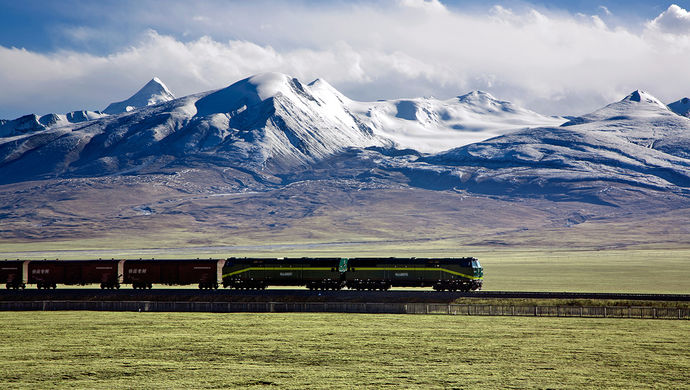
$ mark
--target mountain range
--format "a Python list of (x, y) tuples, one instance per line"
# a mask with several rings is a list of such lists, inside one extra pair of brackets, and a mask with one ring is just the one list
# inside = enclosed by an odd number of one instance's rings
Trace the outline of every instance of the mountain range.
[[(319, 230), (316, 215), (351, 221), (353, 228), (347, 237), (389, 237), (391, 230), (418, 223), (433, 224), (428, 215), (410, 216), (425, 210), (446, 214), (436, 218), (444, 233), (474, 228), (487, 232), (561, 228), (598, 220), (609, 224), (655, 217), (690, 208), (690, 102), (686, 97), (667, 106), (648, 93), (639, 90), (592, 113), (577, 117), (544, 116), (477, 90), (451, 99), (422, 98), (361, 102), (349, 99), (321, 78), (307, 84), (284, 74), (264, 73), (241, 80), (221, 89), (177, 98), (155, 77), (129, 99), (113, 103), (101, 112), (83, 110), (66, 114), (30, 115), (0, 122), (0, 218), (5, 226), (0, 237), (11, 239), (73, 238), (107, 234), (107, 225), (123, 232), (140, 228), (129, 224), (143, 216), (146, 228), (194, 230), (232, 232), (254, 220), (268, 236), (283, 230), (287, 237), (313, 236)], [(459, 230), (456, 216), (476, 216), (487, 209), (496, 214), (465, 222)], [(384, 207), (400, 207), (400, 215), (385, 217)], [(422, 231), (422, 235), (440, 234), (435, 226)], [(370, 219), (361, 217), (362, 210), (370, 210)], [(89, 211), (76, 209), (76, 202)], [(111, 199), (106, 205), (98, 198)]]

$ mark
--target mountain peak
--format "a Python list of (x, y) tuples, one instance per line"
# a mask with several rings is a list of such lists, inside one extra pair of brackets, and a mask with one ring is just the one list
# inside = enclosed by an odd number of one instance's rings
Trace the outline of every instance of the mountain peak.
[(227, 87), (212, 92), (196, 102), (197, 113), (201, 116), (217, 113), (228, 113), (244, 109), (278, 96), (283, 96), (293, 99), (300, 95), (309, 99), (313, 100), (308, 87), (304, 85), (297, 79), (282, 73), (274, 72), (267, 72), (254, 75), (236, 82)]
[(634, 91), (620, 101), (623, 102), (627, 101), (634, 102), (647, 103), (657, 105), (663, 108), (666, 108), (666, 105), (664, 104), (658, 99), (652, 95), (645, 91), (639, 89)]
[(167, 95), (174, 99), (174, 95), (172, 93), (162, 81), (157, 77), (153, 77), (147, 84), (138, 91), (135, 95)]
[(486, 101), (498, 101), (494, 96), (487, 92), (479, 90), (476, 90), (457, 97), (462, 102)]
[(135, 109), (172, 100), (176, 98), (163, 82), (159, 78), (154, 77), (133, 95), (129, 98), (123, 101), (111, 103), (103, 112), (109, 114), (117, 114), (134, 110)]
[(687, 96), (683, 98), (670, 104), (669, 103), (668, 108), (675, 113), (681, 116), (690, 117), (690, 100)]

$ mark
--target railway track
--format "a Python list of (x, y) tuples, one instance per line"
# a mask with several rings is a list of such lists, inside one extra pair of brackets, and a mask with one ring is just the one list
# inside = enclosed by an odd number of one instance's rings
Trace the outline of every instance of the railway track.
[(452, 292), (441, 292), (422, 290), (364, 291), (345, 290), (339, 291), (312, 291), (305, 289), (271, 289), (259, 291), (233, 290), (224, 289), (214, 290), (197, 290), (188, 288), (140, 290), (125, 288), (118, 290), (106, 290), (83, 288), (74, 288), (70, 289), (42, 290), (29, 289), (25, 290), (0, 290), (0, 301), (183, 301), (216, 302), (346, 302), (379, 303), (450, 303), (460, 298), (506, 299), (510, 298), (533, 299), (575, 299), (649, 301), (690, 301), (690, 294), (660, 294), (614, 293), (550, 292), (514, 292), (502, 291)]

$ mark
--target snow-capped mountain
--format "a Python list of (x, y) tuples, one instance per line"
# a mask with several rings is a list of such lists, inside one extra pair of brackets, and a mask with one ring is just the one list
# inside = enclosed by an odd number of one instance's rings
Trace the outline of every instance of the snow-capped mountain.
[(85, 111), (75, 111), (64, 114), (47, 114), (40, 117), (34, 114), (29, 114), (13, 120), (6, 120), (0, 121), (0, 137), (6, 137), (20, 135), (45, 130), (49, 128), (75, 123), (79, 123), (100, 118), (107, 115), (96, 111)]
[(160, 79), (155, 77), (130, 98), (124, 101), (120, 102), (111, 103), (103, 112), (86, 110), (73, 111), (66, 114), (58, 114), (52, 113), (41, 116), (33, 114), (26, 115), (13, 120), (0, 120), (0, 137), (15, 136), (71, 124), (84, 122), (101, 118), (110, 115), (131, 111), (135, 109), (173, 100), (174, 96)]
[[(311, 178), (323, 174), (332, 178), (339, 163), (329, 166), (329, 159), (363, 158), (349, 165), (347, 177), (389, 176), (381, 172), (409, 175), (411, 185), (438, 188), (464, 188), (484, 193), (551, 194), (595, 193), (612, 184), (687, 194), (690, 187), (690, 119), (678, 115), (650, 94), (637, 90), (618, 102), (567, 122), (564, 118), (543, 116), (478, 91), (447, 100), (425, 98), (370, 102), (350, 100), (320, 78), (308, 84), (280, 73), (264, 73), (235, 82), (226, 88), (151, 104), (149, 97), (168, 90), (155, 78), (128, 102), (140, 101), (145, 106), (111, 116), (95, 112), (76, 112), (65, 115), (29, 116), (4, 123), (0, 147), (0, 183), (28, 180), (176, 171), (192, 167), (232, 168), (253, 176), (274, 175), (295, 180), (319, 163), (319, 173), (309, 173)], [(353, 154), (341, 153), (354, 150), (361, 151)]]
[(62, 126), (44, 131), (0, 139), (0, 177), (5, 182), (33, 178), (78, 175), (101, 175), (140, 169), (156, 169), (185, 160), (219, 165), (245, 167), (252, 169), (282, 169), (307, 164), (348, 147), (384, 146), (391, 143), (375, 135), (372, 129), (362, 122), (342, 104), (343, 97), (320, 80), (307, 86), (283, 74), (267, 73), (241, 80), (223, 89), (189, 96), (80, 124)]
[(433, 167), (451, 167), (443, 173), (455, 178), (456, 184), (484, 192), (497, 193), (565, 194), (582, 193), (595, 197), (611, 186), (621, 184), (632, 187), (671, 191), (690, 195), (690, 120), (675, 114), (656, 98), (642, 91), (634, 91), (624, 99), (580, 118), (576, 118), (561, 126), (529, 129), (434, 155), (422, 160)]
[(686, 97), (669, 104), (668, 107), (675, 113), (682, 116), (690, 117), (690, 99)]
[(318, 79), (308, 84), (280, 73), (264, 73), (236, 82), (226, 88), (176, 99), (159, 79), (154, 78), (128, 100), (109, 105), (105, 113), (85, 111), (64, 115), (28, 116), (4, 124), (0, 135), (8, 139), (0, 143), (0, 173), (4, 169), (11, 171), (7, 178), (18, 175), (26, 177), (42, 172), (48, 175), (108, 174), (146, 167), (163, 166), (179, 158), (208, 160), (258, 169), (306, 165), (349, 147), (379, 146), (416, 149), (422, 152), (436, 152), (531, 126), (561, 124), (565, 119), (543, 116), (496, 99), (484, 92), (475, 92), (445, 101), (429, 98), (372, 102), (358, 102), (347, 98), (325, 81)]
[(173, 100), (175, 97), (163, 82), (159, 78), (155, 77), (142, 88), (129, 98), (123, 101), (110, 103), (103, 111), (104, 113), (112, 115), (131, 111), (135, 109)]
[(529, 127), (548, 126), (558, 126), (567, 120), (560, 117), (547, 117), (517, 106), (512, 103), (498, 100), (488, 93), (480, 91), (475, 91), (449, 100), (440, 100), (431, 98), (402, 99), (367, 103), (350, 101), (346, 103), (351, 110), (360, 114), (375, 131), (379, 135), (393, 141), (398, 148), (408, 148), (427, 153), (434, 153), (469, 144)]

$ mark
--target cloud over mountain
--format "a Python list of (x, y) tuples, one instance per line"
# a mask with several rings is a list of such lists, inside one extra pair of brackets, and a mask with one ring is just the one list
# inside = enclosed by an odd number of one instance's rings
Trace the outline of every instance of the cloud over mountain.
[(690, 13), (684, 9), (673, 3), (667, 10), (662, 13), (648, 24), (649, 28), (655, 30), (667, 33), (683, 35), (690, 34)]
[[(48, 53), (0, 46), (0, 83), (4, 88), (0, 100), (0, 118), (7, 119), (24, 115), (30, 106), (39, 115), (49, 112), (67, 112), (76, 109), (102, 109), (113, 96), (125, 96), (153, 73), (161, 77), (180, 95), (222, 87), (232, 81), (258, 72), (275, 71), (291, 74), (305, 80), (323, 76), (347, 96), (359, 100), (433, 95), (444, 100), (469, 90), (485, 90), (533, 110), (549, 114), (583, 114), (636, 88), (648, 89), (665, 101), (686, 95), (690, 77), (684, 66), (690, 62), (690, 39), (680, 35), (687, 33), (687, 11), (674, 5), (640, 28), (610, 25), (606, 16), (571, 14), (527, 7), (516, 9), (497, 6), (487, 11), (465, 10), (435, 1), (401, 1), (386, 3), (336, 3), (314, 6), (304, 3), (255, 2), (244, 4), (209, 3), (193, 7), (180, 2), (157, 15), (136, 13), (126, 6), (108, 18), (124, 18), (139, 28), (139, 38), (107, 53), (60, 50)], [(101, 35), (113, 22), (99, 30), (89, 26), (70, 36), (83, 42)], [(269, 6), (273, 11), (256, 20), (257, 9)], [(663, 38), (670, 33), (676, 34), (673, 39)]]

